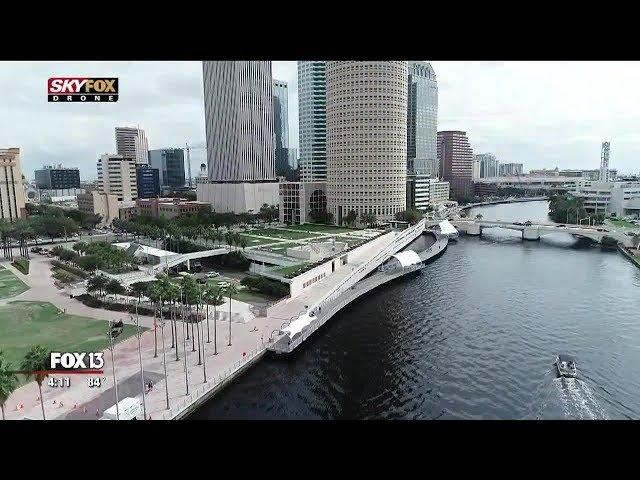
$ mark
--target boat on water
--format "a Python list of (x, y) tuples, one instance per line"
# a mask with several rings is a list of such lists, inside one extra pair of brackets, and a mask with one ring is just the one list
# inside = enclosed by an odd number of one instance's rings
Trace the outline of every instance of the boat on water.
[(577, 376), (577, 371), (576, 362), (574, 358), (566, 354), (559, 354), (556, 358), (555, 364), (559, 375), (562, 377), (568, 377), (573, 378)]

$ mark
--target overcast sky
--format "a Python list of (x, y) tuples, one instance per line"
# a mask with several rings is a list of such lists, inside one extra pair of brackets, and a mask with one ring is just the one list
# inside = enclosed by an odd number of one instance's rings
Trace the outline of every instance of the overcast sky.
[[(525, 172), (533, 168), (598, 168), (601, 141), (611, 140), (611, 167), (623, 172), (638, 173), (640, 167), (640, 62), (432, 62), (438, 78), (439, 90), (439, 129), (466, 130), (475, 153), (494, 152), (500, 161), (524, 163)], [(33, 171), (44, 164), (61, 164), (80, 168), (82, 178), (96, 178), (95, 162), (101, 153), (115, 153), (114, 127), (139, 125), (147, 134), (150, 149), (189, 144), (198, 147), (204, 146), (205, 136), (202, 91), (202, 71), (200, 62), (1, 62), (0, 70), (0, 148), (21, 147), (24, 174), (33, 179)], [(95, 76), (119, 77), (120, 97), (118, 102), (110, 104), (47, 103), (46, 82), (50, 76)], [(273, 77), (289, 83), (290, 144), (294, 147), (298, 146), (297, 101), (297, 74), (295, 62), (273, 62)], [(202, 148), (192, 150), (192, 171), (195, 176), (206, 155)]]

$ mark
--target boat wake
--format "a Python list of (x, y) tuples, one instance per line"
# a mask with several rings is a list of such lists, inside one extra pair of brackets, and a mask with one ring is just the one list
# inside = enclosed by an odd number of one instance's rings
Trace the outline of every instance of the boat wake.
[(576, 378), (567, 378), (562, 377), (554, 379), (554, 384), (560, 399), (562, 411), (565, 417), (571, 419), (608, 419), (605, 411), (598, 402), (588, 384), (583, 381)]

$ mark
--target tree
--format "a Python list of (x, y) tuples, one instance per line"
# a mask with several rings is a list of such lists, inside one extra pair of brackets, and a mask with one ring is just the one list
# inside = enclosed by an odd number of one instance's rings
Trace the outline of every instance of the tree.
[(229, 341), (228, 346), (232, 346), (231, 339), (231, 335), (232, 301), (232, 297), (238, 293), (238, 289), (234, 283), (230, 283), (230, 285), (225, 288), (224, 292), (229, 299)]
[(243, 251), (247, 246), (248, 244), (246, 237), (242, 236), (241, 235), (239, 244)]
[(418, 222), (423, 218), (423, 214), (419, 210), (413, 209), (409, 209), (396, 213), (395, 218), (399, 221), (405, 221), (411, 224), (414, 224)]
[(50, 368), (49, 363), (50, 355), (46, 348), (40, 345), (34, 345), (27, 352), (21, 364), (21, 370), (25, 371), (26, 379), (34, 378), (39, 387), (39, 394), (42, 411), (43, 419), (46, 419), (44, 407), (44, 400), (42, 396), (42, 381), (49, 375), (45, 373)]
[(360, 222), (368, 226), (371, 226), (377, 222), (377, 218), (375, 214), (373, 213), (362, 213), (360, 217)]
[(130, 285), (130, 287), (131, 293), (137, 297), (138, 299), (138, 303), (140, 303), (142, 295), (144, 295), (148, 292), (149, 288), (149, 282), (135, 282)]
[[(183, 301), (188, 307), (187, 311), (189, 312), (187, 317), (188, 321), (191, 325), (192, 347), (192, 351), (195, 351), (195, 343), (193, 327), (193, 323), (191, 320), (191, 305), (197, 305), (197, 312), (199, 312), (199, 302), (200, 294), (199, 287), (195, 279), (192, 275), (187, 275), (182, 278), (181, 284), (183, 296)], [(200, 354), (199, 356), (199, 362), (200, 360)]]
[(635, 249), (639, 249), (640, 247), (640, 234), (634, 234), (632, 238), (632, 241)]
[(213, 304), (214, 308), (214, 355), (217, 355), (217, 307), (225, 303), (224, 301), (221, 290), (217, 285), (211, 285), (207, 286), (203, 294), (203, 298), (207, 306), (207, 343), (210, 343), (209, 329), (209, 325), (208, 306)]
[(90, 277), (87, 282), (87, 291), (91, 293), (92, 292), (98, 291), (101, 297), (103, 294), (103, 292), (106, 286), (109, 282), (108, 278), (103, 275), (95, 275), (97, 276)]
[(100, 266), (102, 262), (100, 258), (96, 255), (86, 255), (81, 257), (78, 261), (78, 266), (86, 271), (92, 272), (96, 270)]
[(2, 419), (5, 420), (5, 404), (9, 397), (17, 387), (18, 383), (18, 378), (14, 371), (15, 370), (12, 364), (6, 361), (4, 356), (4, 352), (0, 349), (0, 408), (2, 412)]
[(72, 246), (73, 250), (80, 254), (82, 254), (86, 251), (87, 245), (87, 243), (82, 241), (79, 241)]
[(344, 218), (345, 223), (352, 226), (354, 225), (357, 219), (357, 213), (353, 210), (351, 210)]
[(105, 287), (106, 294), (111, 294), (115, 296), (117, 301), (117, 295), (126, 293), (126, 289), (121, 283), (121, 282), (115, 279), (110, 279)]

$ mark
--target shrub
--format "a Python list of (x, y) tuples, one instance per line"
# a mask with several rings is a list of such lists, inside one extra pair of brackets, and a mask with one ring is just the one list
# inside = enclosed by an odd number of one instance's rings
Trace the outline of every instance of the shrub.
[(18, 259), (11, 264), (22, 273), (26, 275), (28, 275), (29, 271), (29, 261), (25, 259)]
[(248, 276), (241, 281), (241, 285), (253, 290), (256, 290), (266, 294), (279, 297), (289, 295), (290, 292), (289, 285), (275, 280), (260, 276)]
[(76, 297), (75, 298), (82, 302), (85, 305), (90, 307), (97, 308), (101, 307), (103, 302), (100, 300), (90, 295), (85, 293)]
[(65, 264), (57, 260), (51, 260), (51, 264), (59, 268), (67, 271), (81, 278), (85, 279), (90, 276), (83, 270), (70, 265)]
[(607, 236), (603, 236), (602, 240), (601, 241), (601, 245), (603, 249), (615, 249), (618, 243), (618, 241), (614, 238)]

